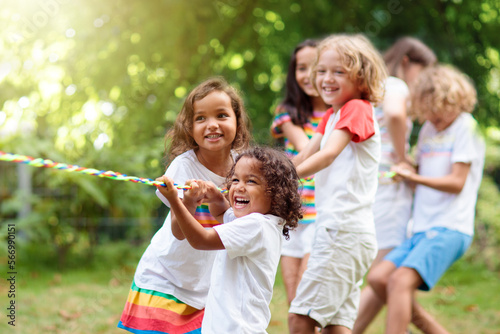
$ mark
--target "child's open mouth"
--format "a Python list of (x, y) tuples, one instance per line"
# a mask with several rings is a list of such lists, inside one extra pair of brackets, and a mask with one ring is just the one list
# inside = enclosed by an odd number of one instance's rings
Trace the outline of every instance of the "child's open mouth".
[(206, 136), (206, 138), (211, 139), (215, 139), (219, 138), (223, 136), (222, 134), (210, 134)]
[(337, 90), (337, 89), (330, 87), (323, 87), (323, 91), (325, 91), (327, 93), (331, 93)]
[(234, 202), (235, 208), (242, 208), (246, 206), (250, 201), (250, 200), (243, 198), (239, 197), (235, 197)]

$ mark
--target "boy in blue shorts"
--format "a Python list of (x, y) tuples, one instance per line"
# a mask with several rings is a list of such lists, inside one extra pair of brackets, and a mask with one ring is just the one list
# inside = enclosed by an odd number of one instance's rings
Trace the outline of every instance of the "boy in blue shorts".
[[(478, 126), (471, 113), (476, 103), (476, 91), (467, 77), (456, 69), (446, 65), (439, 65), (424, 70), (420, 75), (414, 87), (412, 99), (412, 109), (420, 119), (426, 121), (420, 131), (417, 146), (417, 156), (418, 174), (406, 166), (396, 166), (395, 170), (398, 176), (416, 185), (413, 213), (413, 236), (387, 255), (381, 263), (372, 269), (368, 277), (368, 282), (380, 298), (387, 303), (386, 333), (404, 333), (412, 318), (419, 317), (419, 308), (414, 301), (414, 293), (417, 289), (429, 291), (450, 266), (465, 253), (471, 243), (474, 229), (475, 207), (483, 170), (485, 149), (484, 143), (478, 132)], [(448, 333), (434, 318), (425, 332)]]

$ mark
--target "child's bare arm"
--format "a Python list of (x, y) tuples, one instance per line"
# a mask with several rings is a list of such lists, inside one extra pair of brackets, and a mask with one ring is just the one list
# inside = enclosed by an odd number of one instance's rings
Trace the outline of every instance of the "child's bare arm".
[(300, 178), (310, 176), (327, 167), (331, 164), (348, 144), (351, 140), (353, 136), (349, 131), (336, 129), (332, 132), (323, 148), (312, 155), (297, 166), (297, 172)]
[(297, 151), (300, 152), (308, 145), (309, 139), (304, 130), (301, 126), (293, 124), (293, 122), (286, 122), (281, 126), (283, 135), (287, 138)]
[(384, 117), (386, 120), (387, 128), (390, 135), (392, 144), (393, 144), (395, 157), (398, 163), (406, 160), (406, 138), (407, 124), (406, 107), (407, 101), (405, 96), (403, 96), (399, 93), (392, 92), (390, 91), (386, 91), (382, 108), (384, 113)]
[(193, 248), (203, 250), (212, 250), (225, 249), (220, 238), (215, 229), (206, 229), (196, 220), (177, 195), (177, 190), (174, 186), (171, 178), (164, 176), (162, 180), (167, 186), (162, 189), (160, 189), (161, 193), (170, 201), (171, 209), (175, 215), (177, 224), (185, 237)]
[(450, 174), (440, 177), (428, 177), (420, 175), (411, 170), (402, 167), (393, 169), (398, 175), (409, 181), (435, 189), (444, 192), (456, 194), (460, 193), (464, 186), (470, 169), (471, 164), (456, 162), (458, 163), (453, 163)]
[(299, 154), (295, 156), (292, 160), (295, 166), (296, 166), (300, 165), (303, 161), (307, 159), (315, 153), (319, 151), (320, 147), (320, 145), (323, 135), (320, 133), (315, 133), (306, 146), (301, 150), (299, 150)]

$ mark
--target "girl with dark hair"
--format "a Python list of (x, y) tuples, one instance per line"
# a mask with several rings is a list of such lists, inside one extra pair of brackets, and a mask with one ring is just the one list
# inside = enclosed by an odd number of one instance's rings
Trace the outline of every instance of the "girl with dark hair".
[[(317, 42), (313, 40), (305, 40), (294, 49), (288, 69), (285, 98), (277, 108), (275, 117), (271, 127), (271, 132), (274, 138), (284, 139), (285, 151), (290, 158), (298, 154), (307, 144), (314, 133), (317, 126), (328, 107), (321, 98), (310, 80), (311, 69), (316, 59), (316, 50)], [(284, 242), (282, 252), (281, 267), (288, 303), (294, 298), (296, 289), (306, 265), (311, 247), (313, 228), (312, 224), (315, 220), (316, 213), (314, 205), (314, 177), (303, 182), (301, 189), (304, 217), (299, 223), (298, 228), (290, 233), (290, 239)]]

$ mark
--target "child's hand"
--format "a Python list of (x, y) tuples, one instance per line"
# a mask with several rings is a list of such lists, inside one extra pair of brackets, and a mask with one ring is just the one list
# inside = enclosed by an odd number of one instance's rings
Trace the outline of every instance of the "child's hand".
[(411, 181), (416, 172), (414, 167), (406, 162), (402, 162), (392, 167), (391, 170), (392, 171), (396, 172), (396, 176), (394, 178), (395, 181), (403, 181), (401, 180)]
[(186, 202), (190, 202), (196, 205), (197, 206), (202, 205), (200, 204), (204, 202), (204, 199), (206, 191), (206, 186), (204, 181), (198, 180), (187, 180), (185, 184), (186, 186), (190, 187), (190, 188), (184, 191), (184, 198), (183, 202), (186, 203)]
[(157, 178), (156, 181), (163, 182), (165, 183), (166, 187), (158, 186), (157, 187), (157, 188), (164, 197), (169, 201), (171, 201), (178, 197), (178, 191), (174, 184), (173, 180), (169, 177), (164, 175), (164, 176)]
[(224, 196), (221, 192), (213, 182), (206, 181), (205, 184), (205, 202), (208, 203), (212, 203), (224, 200)]

